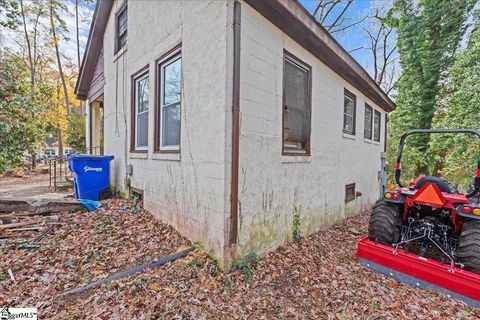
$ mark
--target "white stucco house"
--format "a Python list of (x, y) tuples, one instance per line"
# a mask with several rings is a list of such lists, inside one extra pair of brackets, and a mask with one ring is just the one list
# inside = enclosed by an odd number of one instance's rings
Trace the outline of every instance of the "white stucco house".
[(132, 191), (142, 195), (144, 206), (157, 217), (171, 224), (193, 241), (199, 241), (225, 266), (251, 252), (261, 255), (292, 239), (294, 231), (306, 235), (369, 206), (378, 199), (380, 192), (380, 172), (385, 145), (387, 113), (396, 106), (362, 68), (296, 0), (244, 0), (154, 1), (98, 0), (76, 90), (77, 97), (88, 102), (87, 147), (102, 146), (105, 154), (113, 155), (111, 185), (125, 195)]

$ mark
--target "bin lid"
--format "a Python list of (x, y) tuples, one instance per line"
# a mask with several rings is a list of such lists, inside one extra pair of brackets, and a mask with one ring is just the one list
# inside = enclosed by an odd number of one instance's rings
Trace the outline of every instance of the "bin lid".
[(70, 160), (70, 159), (74, 160), (91, 161), (103, 161), (107, 160), (110, 161), (114, 159), (114, 156), (108, 155), (95, 155), (77, 154), (72, 154), (67, 156), (67, 159)]

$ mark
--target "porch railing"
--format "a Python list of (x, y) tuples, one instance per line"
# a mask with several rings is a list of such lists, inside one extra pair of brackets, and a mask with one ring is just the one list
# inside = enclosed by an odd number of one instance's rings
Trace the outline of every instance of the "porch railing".
[[(49, 167), (49, 185), (55, 192), (63, 185), (61, 184), (67, 185), (73, 182), (73, 177), (71, 172), (68, 167), (67, 159), (68, 155), (64, 155), (64, 156), (48, 161)], [(73, 154), (87, 154), (85, 153), (94, 154), (97, 150), (101, 151), (101, 147), (97, 146), (96, 147), (92, 147)]]

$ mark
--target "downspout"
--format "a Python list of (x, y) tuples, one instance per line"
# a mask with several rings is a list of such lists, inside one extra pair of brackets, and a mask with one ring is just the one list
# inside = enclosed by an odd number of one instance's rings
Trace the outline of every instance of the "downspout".
[(231, 245), (237, 243), (238, 231), (238, 191), (239, 169), (239, 148), (240, 126), (240, 47), (241, 25), (241, 3), (235, 0), (234, 5), (233, 32), (233, 70), (232, 115), (232, 148), (231, 181), (230, 221), (229, 244)]

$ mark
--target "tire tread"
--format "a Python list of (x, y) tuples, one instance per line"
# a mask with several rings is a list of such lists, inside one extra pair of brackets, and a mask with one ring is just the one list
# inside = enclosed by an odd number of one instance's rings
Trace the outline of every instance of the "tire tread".
[(476, 220), (468, 220), (470, 221), (465, 221), (459, 239), (459, 244), (456, 253), (460, 261), (464, 264), (466, 269), (480, 274), (480, 221)]
[(400, 214), (399, 207), (396, 205), (388, 203), (384, 201), (379, 201), (374, 205), (372, 214), (370, 218), (369, 227), (369, 240), (379, 243), (390, 245), (396, 241), (395, 236), (395, 232), (400, 222)]

